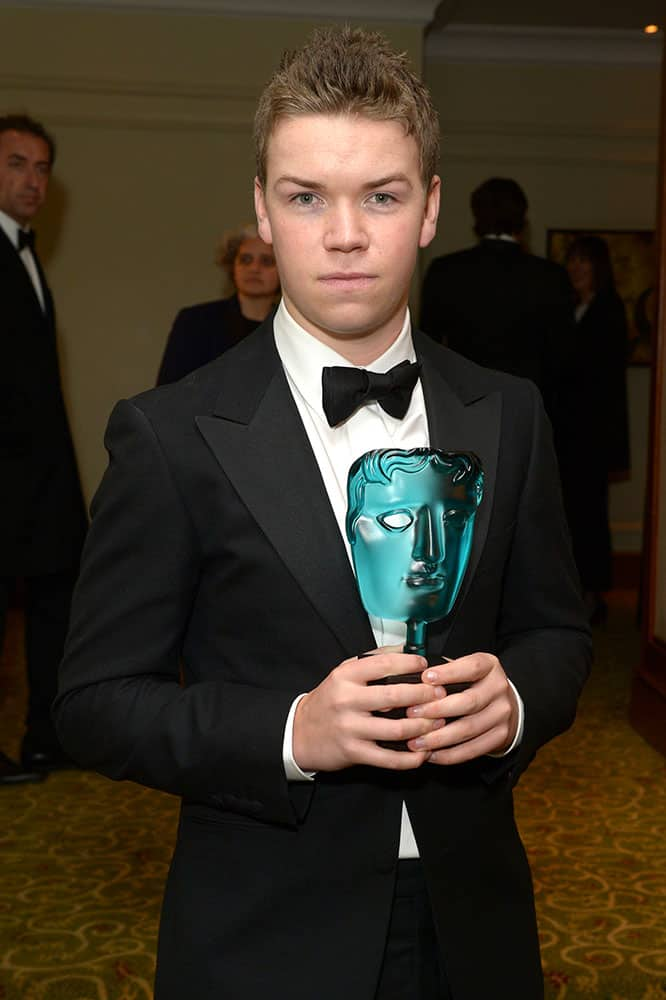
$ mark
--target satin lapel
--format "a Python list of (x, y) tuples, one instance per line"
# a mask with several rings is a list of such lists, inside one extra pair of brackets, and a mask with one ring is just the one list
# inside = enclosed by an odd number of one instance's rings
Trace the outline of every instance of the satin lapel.
[(221, 390), (213, 416), (197, 416), (198, 427), (228, 478), (268, 539), (320, 616), (337, 636), (350, 657), (375, 646), (367, 616), (361, 604), (351, 566), (316, 461), (273, 344), (272, 336), (261, 341), (262, 355), (253, 359), (245, 349), (247, 342), (235, 354), (246, 354), (241, 363), (222, 368)]
[[(50, 289), (47, 282), (46, 277), (37, 254), (33, 254), (41, 284), (42, 292), (44, 299), (44, 315), (51, 330), (55, 333), (55, 315), (53, 299)], [(41, 305), (39, 307), (41, 312)]]
[(484, 495), (476, 516), (473, 540), (469, 563), (454, 609), (445, 621), (431, 625), (428, 631), (431, 650), (434, 655), (441, 655), (453, 623), (463, 607), (470, 584), (478, 565), (488, 531), (495, 487), (499, 444), (501, 413), (501, 395), (497, 392), (474, 391), (473, 387), (452, 386), (447, 377), (445, 365), (445, 353), (425, 339), (415, 337), (419, 358), (425, 362), (421, 377), (427, 409), (431, 446), (444, 450), (473, 452), (480, 458), (484, 475)]

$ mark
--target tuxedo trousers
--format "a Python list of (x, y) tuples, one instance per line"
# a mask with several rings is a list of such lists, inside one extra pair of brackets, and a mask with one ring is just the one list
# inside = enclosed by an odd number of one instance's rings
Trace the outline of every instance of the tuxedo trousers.
[(441, 967), (436, 929), (421, 863), (418, 859), (407, 859), (399, 862), (388, 934), (378, 985), (374, 1000), (450, 1000), (450, 995), (444, 971)]
[[(51, 752), (58, 749), (58, 742), (51, 718), (51, 707), (56, 694), (58, 669), (62, 657), (69, 621), (72, 593), (79, 569), (75, 567), (67, 571), (23, 578), (25, 609), (25, 655), (28, 685), (28, 700), (25, 735), (23, 745), (25, 750)], [(13, 577), (0, 577), (0, 650), (5, 636), (7, 613), (16, 582)]]

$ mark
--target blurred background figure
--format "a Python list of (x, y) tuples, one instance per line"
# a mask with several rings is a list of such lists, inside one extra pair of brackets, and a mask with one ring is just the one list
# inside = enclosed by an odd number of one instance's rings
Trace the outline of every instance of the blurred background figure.
[(572, 537), (574, 553), (592, 622), (604, 621), (607, 609), (602, 595), (612, 587), (612, 557), (608, 507), (608, 482), (628, 479), (630, 464), (627, 383), (626, 369), (629, 345), (625, 307), (615, 288), (607, 243), (599, 236), (580, 236), (567, 249), (566, 265), (575, 293), (576, 336), (574, 354), (563, 385), (564, 404), (558, 423), (556, 437), (565, 507)]
[(168, 339), (157, 380), (158, 385), (176, 381), (195, 369), (213, 360), (256, 328), (269, 314), (278, 301), (280, 287), (278, 274), (272, 247), (260, 240), (255, 225), (248, 225), (225, 236), (219, 249), (216, 262), (226, 273), (235, 290), (231, 297), (194, 305), (181, 310), (177, 315)]
[(470, 197), (475, 231), (479, 241), (476, 246), (433, 259), (426, 274), (422, 294), (421, 328), (433, 338), (481, 365), (530, 378), (540, 389), (551, 420), (555, 423), (561, 376), (571, 349), (573, 329), (573, 295), (566, 272), (560, 265), (528, 253), (522, 244), (527, 224), (528, 199), (516, 181), (509, 178), (491, 178), (475, 189)]
[(22, 580), (25, 599), (25, 641), (28, 687), (28, 708), (19, 764), (0, 752), (0, 785), (40, 780), (49, 771), (72, 765), (62, 752), (51, 721), (50, 708), (56, 692), (57, 673), (67, 631), (72, 591), (87, 523), (72, 440), (61, 389), (53, 301), (35, 246), (35, 234), (30, 224), (45, 200), (55, 154), (54, 141), (42, 125), (24, 114), (0, 116), (0, 482), (0, 649), (3, 642), (8, 608), (17, 579)]

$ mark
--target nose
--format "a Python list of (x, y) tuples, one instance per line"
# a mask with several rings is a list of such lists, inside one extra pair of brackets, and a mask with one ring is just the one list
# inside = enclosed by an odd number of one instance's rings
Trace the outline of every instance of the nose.
[(367, 249), (368, 243), (368, 235), (364, 224), (362, 212), (351, 205), (339, 205), (328, 213), (328, 224), (324, 238), (324, 245), (327, 250), (349, 253), (354, 251)]
[(414, 544), (412, 556), (415, 561), (422, 563), (432, 569), (443, 561), (445, 554), (445, 541), (443, 523), (442, 519), (428, 506), (423, 506), (418, 512), (416, 518)]
[(28, 165), (26, 170), (25, 177), (27, 185), (31, 190), (39, 190), (43, 183), (43, 175), (34, 165)]

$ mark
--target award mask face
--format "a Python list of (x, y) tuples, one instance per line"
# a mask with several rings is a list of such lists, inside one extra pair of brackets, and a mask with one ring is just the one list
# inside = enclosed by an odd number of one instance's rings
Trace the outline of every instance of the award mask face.
[(432, 449), (387, 449), (367, 453), (354, 463), (349, 473), (347, 529), (361, 598), (367, 611), (377, 617), (416, 624), (431, 622), (448, 616), (456, 599), (469, 558), (475, 514), (482, 496), (483, 477), (478, 459), (471, 454), (442, 452)]

